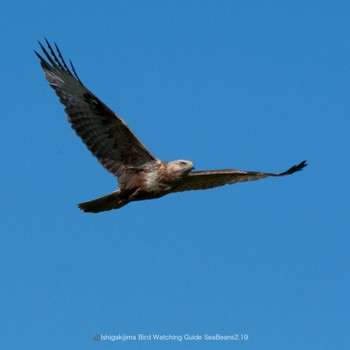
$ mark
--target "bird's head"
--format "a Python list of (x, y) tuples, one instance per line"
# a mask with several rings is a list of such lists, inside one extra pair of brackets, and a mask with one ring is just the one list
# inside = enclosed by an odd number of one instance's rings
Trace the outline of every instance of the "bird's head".
[(195, 168), (193, 162), (186, 160), (176, 160), (168, 163), (168, 168), (171, 172), (176, 173), (180, 176), (186, 175)]

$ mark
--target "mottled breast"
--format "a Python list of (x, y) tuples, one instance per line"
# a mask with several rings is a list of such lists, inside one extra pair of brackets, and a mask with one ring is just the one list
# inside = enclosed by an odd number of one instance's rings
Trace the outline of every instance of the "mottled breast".
[(162, 182), (161, 181), (162, 177), (160, 173), (159, 175), (159, 170), (155, 170), (157, 171), (148, 172), (144, 173), (144, 175), (145, 191), (149, 192), (153, 192), (166, 191), (171, 189), (171, 187), (168, 183)]

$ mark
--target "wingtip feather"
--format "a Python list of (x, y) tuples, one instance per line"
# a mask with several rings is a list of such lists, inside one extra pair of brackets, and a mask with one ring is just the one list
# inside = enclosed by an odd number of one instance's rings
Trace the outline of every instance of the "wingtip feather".
[[(77, 81), (82, 85), (83, 85), (80, 79), (77, 74), (75, 69), (71, 61), (70, 62), (72, 68), (72, 72), (66, 63), (63, 57), (57, 44), (54, 42), (53, 47), (50, 43), (46, 37), (43, 38), (47, 46), (47, 50), (45, 47), (38, 39), (38, 43), (42, 51), (49, 62), (49, 63), (36, 51), (34, 50), (35, 53), (40, 60), (42, 65), (45, 68), (49, 68), (51, 63), (51, 67), (57, 68), (61, 70), (66, 72), (78, 80)], [(54, 47), (57, 51), (55, 53)]]
[(295, 165), (290, 168), (286, 171), (282, 173), (279, 174), (279, 176), (283, 176), (292, 174), (296, 172), (300, 171), (308, 165), (306, 160), (303, 161), (297, 165)]

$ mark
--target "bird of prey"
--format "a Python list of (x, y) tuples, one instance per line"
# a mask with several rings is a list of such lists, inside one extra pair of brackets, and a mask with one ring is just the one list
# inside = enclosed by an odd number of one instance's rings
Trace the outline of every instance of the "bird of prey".
[(133, 133), (124, 121), (83, 85), (77, 74), (71, 61), (68, 67), (57, 45), (52, 46), (45, 38), (48, 50), (39, 42), (41, 48), (46, 59), (35, 51), (39, 59), (47, 80), (58, 96), (68, 116), (68, 121), (90, 151), (98, 160), (104, 168), (117, 177), (119, 189), (98, 199), (79, 204), (78, 207), (85, 212), (96, 213), (120, 208), (133, 201), (158, 198), (171, 193), (193, 190), (201, 190), (208, 189), (238, 182), (257, 180), (268, 177), (279, 177), (292, 174), (303, 169), (307, 165), (305, 160), (281, 173), (271, 173), (237, 170), (233, 169), (221, 170), (193, 171), (194, 165), (192, 161), (186, 160), (178, 160), (166, 162), (155, 157)]

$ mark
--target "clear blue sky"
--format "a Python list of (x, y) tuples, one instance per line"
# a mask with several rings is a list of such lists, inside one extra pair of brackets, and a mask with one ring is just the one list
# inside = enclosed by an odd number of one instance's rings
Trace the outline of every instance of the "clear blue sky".
[[(1, 196), (0, 247), (1, 285), (0, 289), (1, 349), (244, 349), (349, 349), (349, 279), (350, 67), (350, 3), (346, 1), (206, 1), (202, 0), (176, 1), (4, 1), (0, 15), (1, 43)], [(304, 171), (289, 177), (269, 179), (210, 190), (171, 195), (157, 200), (133, 203), (119, 210), (96, 215), (84, 214), (75, 205), (116, 190), (116, 180), (98, 164), (68, 125), (62, 106), (46, 81), (33, 50), (44, 36), (58, 43), (65, 57), (72, 59), (83, 83), (123, 118), (150, 150), (162, 160), (187, 159), (194, 161), (197, 169), (232, 168), (279, 172), (307, 158), (309, 165)], [(248, 334), (249, 341), (93, 341), (95, 335), (141, 334)]]

